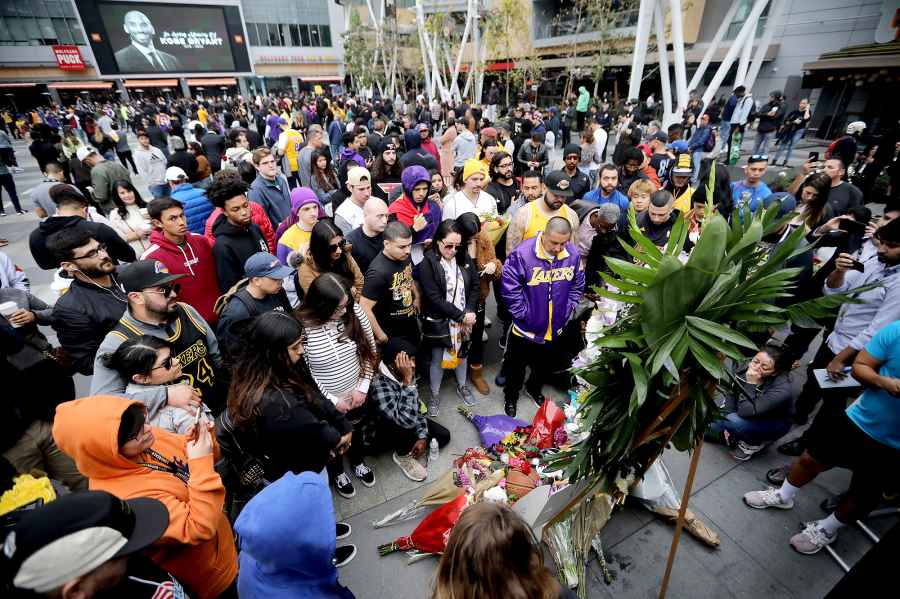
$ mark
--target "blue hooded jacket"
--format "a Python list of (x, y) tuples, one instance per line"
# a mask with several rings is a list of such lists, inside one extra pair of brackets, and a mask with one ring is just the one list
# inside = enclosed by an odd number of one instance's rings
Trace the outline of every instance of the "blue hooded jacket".
[(171, 193), (172, 198), (182, 203), (189, 232), (203, 235), (206, 221), (214, 208), (210, 201), (207, 199), (205, 191), (202, 189), (194, 187), (189, 183), (183, 183), (175, 188)]
[(332, 561), (336, 547), (333, 502), (328, 486), (320, 474), (308, 471), (295, 474), (289, 471), (281, 478), (259, 492), (247, 505), (238, 518), (234, 527), (239, 536), (240, 553), (239, 560), (238, 592), (242, 599), (353, 599), (354, 595), (337, 581), (337, 570)]

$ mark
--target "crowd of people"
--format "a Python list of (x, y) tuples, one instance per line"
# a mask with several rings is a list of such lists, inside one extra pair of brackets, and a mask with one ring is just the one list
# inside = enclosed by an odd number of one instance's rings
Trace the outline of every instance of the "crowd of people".
[[(793, 398), (789, 372), (820, 331), (796, 327), (785, 340), (765, 339), (752, 361), (732, 364), (734, 385), (721, 391), (721, 416), (707, 435), (746, 461), (809, 417), (821, 397), (826, 399), (808, 432), (783, 452), (800, 456), (791, 467), (768, 473), (778, 488), (745, 495), (748, 506), (790, 508), (797, 489), (831, 466), (851, 467), (854, 481), (829, 518), (810, 524), (790, 541), (802, 553), (813, 553), (833, 541), (840, 526), (868, 513), (881, 497), (885, 477), (900, 456), (900, 410), (897, 406), (900, 302), (900, 205), (889, 198), (880, 220), (864, 205), (875, 198), (849, 180), (848, 167), (865, 148), (864, 124), (852, 123), (820, 162), (812, 156), (785, 190), (773, 192), (765, 181), (771, 137), (787, 143), (786, 161), (809, 119), (808, 102), (786, 115), (778, 92), (757, 112), (739, 87), (722, 108), (704, 112), (693, 98), (685, 122), (662, 128), (631, 101), (616, 109), (577, 98), (547, 112), (523, 103), (502, 111), (487, 107), (322, 97), (226, 98), (50, 108), (29, 129), (29, 147), (46, 179), (31, 194), (41, 220), (28, 244), (37, 267), (52, 271), (61, 295), (52, 307), (31, 294), (26, 275), (0, 252), (0, 336), (3, 376), (20, 391), (2, 403), (3, 463), (9, 474), (39, 468), (71, 493), (20, 519), (5, 549), (14, 588), (52, 596), (89, 597), (114, 587), (116, 596), (151, 596), (163, 585), (195, 597), (354, 596), (338, 582), (337, 569), (356, 557), (349, 524), (337, 521), (329, 485), (344, 499), (377, 483), (369, 458), (389, 451), (401, 473), (416, 483), (426, 480), (428, 448), (450, 443), (450, 431), (440, 423), (445, 371), (451, 370), (453, 394), (466, 407), (501, 387), (505, 414), (516, 417), (522, 398), (542, 406), (547, 384), (568, 388), (571, 361), (584, 347), (583, 330), (609, 257), (630, 259), (619, 240), (630, 240), (629, 215), (652, 244), (665, 246), (680, 216), (689, 224), (686, 252), (698, 240), (708, 206), (730, 219), (772, 207), (793, 218), (760, 245), (771, 252), (797, 227), (818, 244), (790, 260), (801, 272), (795, 294), (804, 298), (867, 287), (857, 303), (845, 305), (827, 328), (801, 397)], [(497, 578), (516, 579), (518, 597), (568, 597), (547, 572), (530, 530), (509, 509), (487, 504), (467, 509), (450, 538), (435, 580), (434, 597), (499, 597)], [(743, 162), (744, 178), (733, 182), (714, 150), (732, 145), (754, 110), (759, 122), (755, 149)], [(848, 390), (821, 392), (811, 371), (821, 368), (837, 379), (851, 372), (867, 388), (845, 413)], [(493, 326), (503, 356), (494, 380), (484, 374), (488, 328)], [(90, 376), (90, 393), (76, 400), (74, 374)], [(834, 453), (833, 436), (854, 438), (853, 452)], [(145, 198), (131, 176), (138, 173), (149, 195)], [(38, 326), (53, 328), (56, 347)], [(562, 163), (550, 159), (560, 140)], [(492, 296), (497, 318), (487, 315)]]

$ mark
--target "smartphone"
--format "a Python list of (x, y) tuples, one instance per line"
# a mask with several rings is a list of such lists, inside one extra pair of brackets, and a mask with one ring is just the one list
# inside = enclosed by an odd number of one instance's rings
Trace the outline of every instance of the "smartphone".
[(864, 264), (861, 262), (855, 259), (851, 258), (852, 266), (852, 270), (855, 270), (860, 272), (863, 273), (865, 272)]
[(809, 161), (816, 162), (820, 161), (819, 160), (819, 152), (815, 151), (811, 151), (813, 152), (809, 152)]
[(839, 224), (839, 229), (846, 232), (861, 235), (865, 233), (867, 224), (853, 219), (842, 219)]

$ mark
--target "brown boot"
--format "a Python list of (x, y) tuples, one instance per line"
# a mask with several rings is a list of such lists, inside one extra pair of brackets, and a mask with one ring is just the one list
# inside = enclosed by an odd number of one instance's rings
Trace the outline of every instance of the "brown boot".
[(483, 377), (482, 367), (481, 365), (471, 364), (469, 367), (469, 379), (472, 384), (477, 390), (477, 391), (483, 395), (488, 395), (490, 392), (490, 387)]

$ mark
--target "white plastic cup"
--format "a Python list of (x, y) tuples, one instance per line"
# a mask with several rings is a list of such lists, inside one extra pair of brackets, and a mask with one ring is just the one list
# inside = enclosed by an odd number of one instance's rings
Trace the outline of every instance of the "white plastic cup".
[[(0, 315), (4, 316), (8, 321), (12, 314), (16, 312), (20, 309), (16, 303), (12, 301), (8, 301), (6, 302), (0, 303)], [(10, 325), (15, 328), (17, 328), (21, 325), (17, 325), (10, 322)]]

